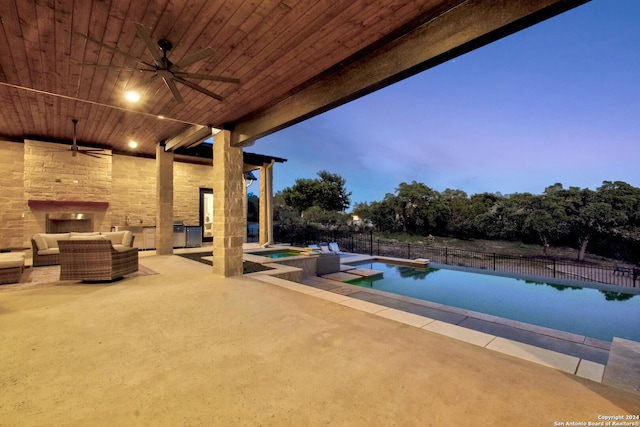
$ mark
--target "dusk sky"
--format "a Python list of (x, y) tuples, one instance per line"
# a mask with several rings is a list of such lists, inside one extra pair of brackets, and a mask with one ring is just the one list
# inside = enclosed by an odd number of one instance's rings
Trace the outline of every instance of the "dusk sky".
[[(381, 201), (386, 193), (393, 193), (400, 182), (418, 181), (440, 192), (447, 188), (463, 190), (469, 195), (485, 192), (508, 194), (518, 192), (542, 193), (547, 186), (559, 182), (566, 186), (597, 188), (605, 180), (619, 180), (640, 187), (640, 12), (640, 0), (595, 0), (589, 3), (350, 103), (259, 140), (245, 151), (287, 158), (288, 162), (274, 166), (274, 192), (292, 186), (297, 178), (316, 178), (319, 170), (341, 174), (352, 194), (352, 203)], [(259, 193), (258, 188), (251, 187), (248, 192)]]

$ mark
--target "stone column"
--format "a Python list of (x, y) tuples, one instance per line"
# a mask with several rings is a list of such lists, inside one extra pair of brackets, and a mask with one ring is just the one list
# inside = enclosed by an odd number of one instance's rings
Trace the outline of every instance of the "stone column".
[(242, 244), (244, 240), (244, 232), (243, 194), (245, 190), (243, 176), (243, 160), (242, 147), (231, 147), (231, 131), (224, 130), (214, 135), (213, 154), (214, 159), (213, 172), (214, 215), (212, 228), (213, 234), (213, 273), (227, 277), (243, 274), (242, 255)]
[(247, 218), (248, 206), (248, 196), (247, 198), (248, 188), (243, 174), (243, 206), (242, 208), (244, 213), (243, 222), (243, 228), (245, 231), (244, 238), (243, 242), (247, 242), (248, 236), (247, 230), (248, 224)]
[(156, 236), (155, 241), (157, 255), (168, 255), (173, 254), (173, 157), (173, 152), (165, 152), (164, 142), (160, 142), (156, 148), (156, 178), (157, 182), (156, 189), (157, 210), (156, 217)]
[(274, 162), (272, 161), (271, 163), (263, 165), (260, 169), (260, 217), (259, 221), (260, 233), (260, 238), (259, 242), (262, 246), (267, 243), (272, 244), (273, 242), (273, 168)]
[(263, 164), (260, 168), (260, 177), (259, 200), (259, 244), (264, 245), (268, 240), (268, 220), (267, 222), (268, 215), (267, 185), (268, 164)]

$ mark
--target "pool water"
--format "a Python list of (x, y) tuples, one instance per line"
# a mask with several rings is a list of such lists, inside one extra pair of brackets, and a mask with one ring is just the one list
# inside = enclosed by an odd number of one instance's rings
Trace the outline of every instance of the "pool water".
[(382, 277), (357, 279), (348, 283), (478, 312), (612, 342), (614, 336), (640, 342), (640, 295), (636, 295), (549, 283), (533, 282), (514, 278), (427, 267), (412, 267), (376, 262), (364, 262), (351, 265), (383, 271)]
[(250, 252), (250, 254), (255, 255), (261, 256), (269, 258), (276, 259), (295, 256), (301, 256), (301, 251), (290, 250), (286, 249), (282, 249), (280, 250), (267, 251), (255, 252)]

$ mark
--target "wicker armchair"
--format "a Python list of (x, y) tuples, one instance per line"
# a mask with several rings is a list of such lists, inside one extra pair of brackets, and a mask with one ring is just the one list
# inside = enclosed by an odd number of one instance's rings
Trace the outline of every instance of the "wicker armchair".
[(110, 281), (128, 274), (138, 271), (138, 252), (136, 248), (132, 248), (121, 250), (115, 250), (109, 240), (103, 239), (95, 239), (93, 240), (75, 240), (59, 241), (60, 255), (60, 280)]
[(34, 239), (31, 239), (33, 259), (33, 267), (54, 265), (58, 265), (60, 263), (59, 260), (60, 259), (59, 254), (51, 254), (43, 255), (39, 254), (38, 248), (36, 243)]

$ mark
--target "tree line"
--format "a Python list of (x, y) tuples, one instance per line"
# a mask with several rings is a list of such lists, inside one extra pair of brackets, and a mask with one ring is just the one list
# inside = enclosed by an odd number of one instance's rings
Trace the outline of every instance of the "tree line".
[(579, 249), (578, 259), (583, 260), (587, 252), (634, 262), (640, 261), (640, 189), (621, 181), (605, 181), (595, 190), (576, 187), (564, 188), (560, 182), (546, 188), (542, 194), (518, 193), (503, 195), (499, 193), (484, 193), (469, 195), (461, 190), (447, 189), (440, 192), (418, 182), (400, 183), (394, 193), (389, 193), (380, 201), (356, 204), (350, 214), (345, 213), (350, 205), (351, 193), (346, 190), (346, 181), (339, 175), (320, 170), (317, 179), (300, 179), (292, 186), (275, 195), (275, 221), (280, 224), (319, 224), (323, 226), (354, 225), (351, 215), (357, 215), (363, 224), (381, 232), (428, 236), (449, 236), (464, 239), (506, 240), (540, 244), (543, 256), (549, 246), (567, 246)]

